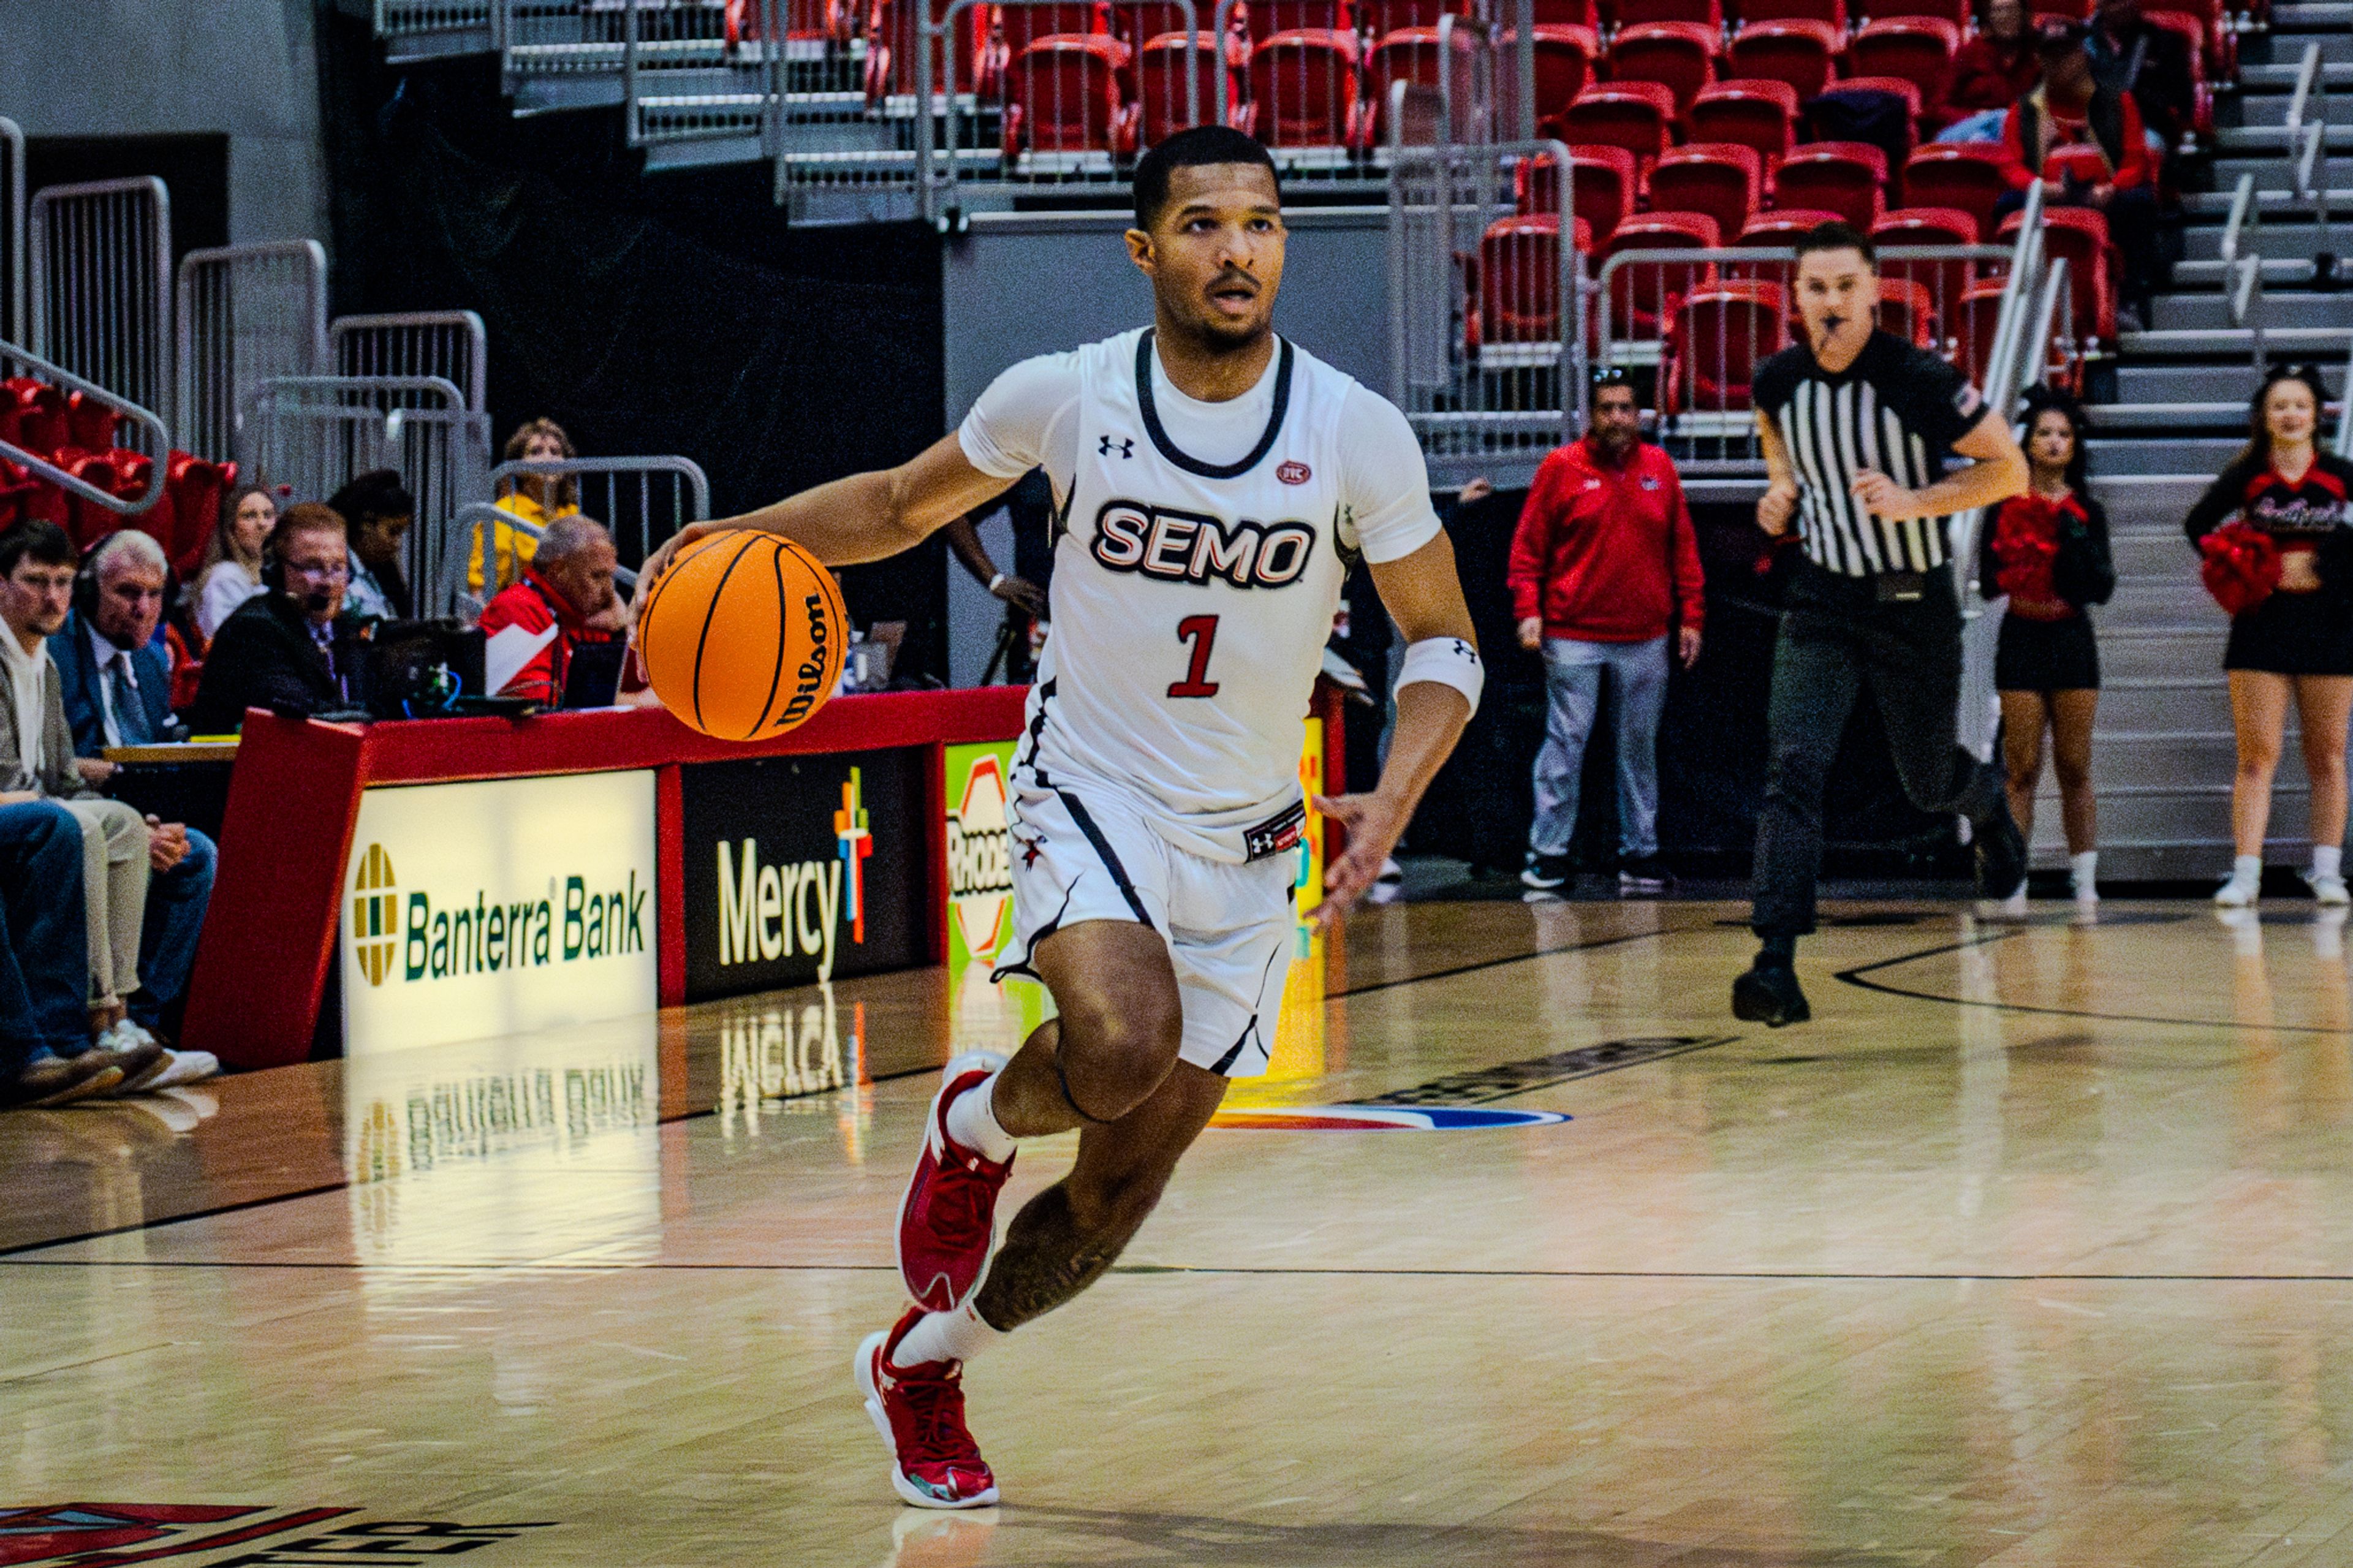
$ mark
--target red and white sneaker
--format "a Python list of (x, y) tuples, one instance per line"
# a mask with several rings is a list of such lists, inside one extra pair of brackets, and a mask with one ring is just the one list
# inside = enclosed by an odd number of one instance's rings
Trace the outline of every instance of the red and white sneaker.
[(904, 1288), (918, 1305), (929, 1311), (952, 1311), (963, 1303), (984, 1276), (995, 1246), (994, 1208), (1014, 1161), (995, 1162), (952, 1141), (944, 1127), (949, 1105), (961, 1095), (985, 1085), (1007, 1060), (995, 1053), (973, 1052), (954, 1058), (944, 1069), (944, 1083), (930, 1108), (923, 1147), (901, 1206), (897, 1236), (897, 1257)]
[(965, 1425), (958, 1362), (934, 1362), (910, 1368), (892, 1365), (889, 1352), (927, 1312), (915, 1305), (889, 1331), (871, 1334), (860, 1347), (853, 1370), (868, 1412), (892, 1455), (892, 1487), (905, 1502), (915, 1507), (941, 1510), (981, 1508), (997, 1502), (999, 1494), (993, 1477)]

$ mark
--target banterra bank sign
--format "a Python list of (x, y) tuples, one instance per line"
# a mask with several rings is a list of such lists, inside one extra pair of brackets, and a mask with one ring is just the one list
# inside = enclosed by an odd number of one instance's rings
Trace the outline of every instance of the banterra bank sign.
[(593, 891), (579, 873), (549, 879), (546, 895), (535, 900), (494, 899), (481, 887), (456, 896), (399, 887), (393, 859), (381, 844), (371, 844), (358, 862), (353, 886), (351, 928), (359, 964), (372, 986), (395, 979), (413, 982), (548, 965), (649, 951), (650, 887), (640, 886), (633, 868), (621, 887)]

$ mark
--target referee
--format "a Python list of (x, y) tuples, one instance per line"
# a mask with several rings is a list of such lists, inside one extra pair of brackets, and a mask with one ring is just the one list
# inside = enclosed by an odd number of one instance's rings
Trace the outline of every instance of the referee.
[(1824, 222), (1798, 241), (1795, 282), (1803, 341), (1766, 361), (1753, 380), (1758, 429), (1770, 482), (1757, 511), (1761, 528), (1777, 539), (1796, 529), (1804, 552), (1788, 590), (1775, 658), (1768, 714), (1769, 770), (1755, 860), (1753, 928), (1763, 945), (1732, 990), (1735, 1016), (1778, 1027), (1811, 1016), (1792, 964), (1797, 938), (1814, 930), (1825, 777), (1857, 697), (1866, 686), (1881, 715), (1905, 795), (1923, 811), (1960, 813), (1972, 820), (1979, 897), (2006, 898), (2023, 881), (2027, 849), (2008, 809), (2000, 771), (1957, 745), (1961, 616), (1949, 561), (1947, 517), (1998, 503), (2026, 489), (2030, 469), (2006, 423), (1949, 363), (1873, 326), (1879, 288), (1872, 241), (1845, 223)]

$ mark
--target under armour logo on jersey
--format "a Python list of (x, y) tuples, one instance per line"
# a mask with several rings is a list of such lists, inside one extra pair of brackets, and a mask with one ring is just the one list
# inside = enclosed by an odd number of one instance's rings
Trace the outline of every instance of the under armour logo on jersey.
[(1105, 434), (1099, 437), (1099, 455), (1109, 457), (1116, 447), (1119, 456), (1125, 459), (1133, 458), (1134, 438), (1114, 439), (1112, 436)]
[(1477, 659), (1477, 655), (1470, 644), (1461, 638), (1450, 639), (1450, 649), (1459, 657), (1475, 663)]

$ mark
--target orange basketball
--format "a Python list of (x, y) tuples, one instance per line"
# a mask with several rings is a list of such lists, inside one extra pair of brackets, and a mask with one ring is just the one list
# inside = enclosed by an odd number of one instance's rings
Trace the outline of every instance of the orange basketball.
[(837, 689), (847, 651), (849, 621), (832, 574), (807, 551), (779, 535), (754, 530), (728, 530), (698, 541), (679, 554), (657, 583), (638, 618), (638, 643), (648, 678), (663, 704), (683, 722), (712, 738), (746, 742), (782, 734), (809, 719)]

